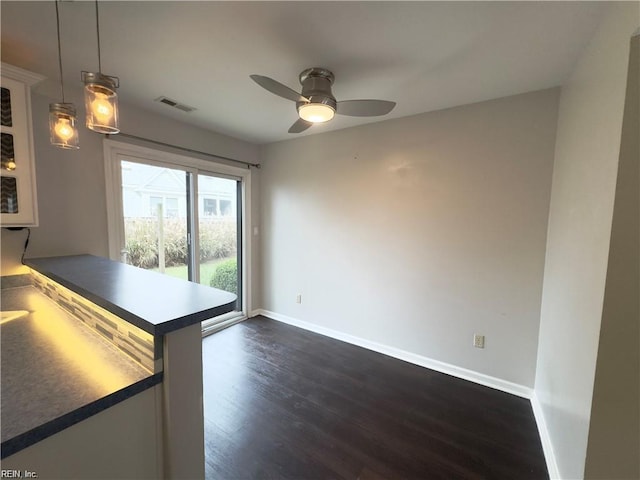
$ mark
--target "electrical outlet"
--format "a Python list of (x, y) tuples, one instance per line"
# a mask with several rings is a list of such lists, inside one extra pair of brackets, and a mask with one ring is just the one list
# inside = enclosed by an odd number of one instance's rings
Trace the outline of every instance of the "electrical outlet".
[(302, 297), (301, 294), (298, 294), (296, 297), (296, 302), (297, 304), (301, 304)]
[(485, 339), (484, 335), (474, 334), (473, 341), (473, 346), (477, 348), (484, 348), (485, 340)]

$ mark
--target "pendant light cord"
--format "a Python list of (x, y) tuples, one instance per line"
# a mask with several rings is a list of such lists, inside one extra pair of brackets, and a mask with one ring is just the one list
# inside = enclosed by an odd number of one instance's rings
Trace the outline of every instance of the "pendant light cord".
[(21, 264), (25, 265), (24, 264), (24, 259), (29, 243), (31, 233), (31, 229), (27, 227), (26, 230), (27, 230), (27, 234), (24, 245), (23, 250), (21, 257)]
[(60, 78), (62, 98), (62, 103), (65, 103), (64, 88), (64, 82), (62, 62), (61, 51), (60, 25), (58, 0), (56, 0), (55, 3), (56, 14), (57, 30), (58, 55), (59, 59), (59, 64)]
[(99, 15), (98, 0), (95, 0), (96, 23), (97, 36), (98, 56), (98, 72), (100, 73), (102, 72), (101, 65), (101, 56), (100, 41), (99, 20)]

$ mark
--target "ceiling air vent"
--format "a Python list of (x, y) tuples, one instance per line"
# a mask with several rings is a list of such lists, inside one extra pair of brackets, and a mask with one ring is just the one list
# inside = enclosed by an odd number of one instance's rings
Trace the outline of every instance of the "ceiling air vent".
[(162, 96), (155, 99), (154, 101), (165, 104), (172, 107), (187, 113), (194, 111), (196, 108), (180, 103), (166, 97)]

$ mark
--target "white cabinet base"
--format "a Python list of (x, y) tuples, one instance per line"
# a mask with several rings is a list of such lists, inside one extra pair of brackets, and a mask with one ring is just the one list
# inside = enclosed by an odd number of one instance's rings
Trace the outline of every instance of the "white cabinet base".
[(54, 479), (154, 479), (163, 478), (162, 463), (158, 455), (159, 445), (157, 410), (158, 399), (156, 389), (162, 389), (161, 384), (136, 395), (122, 402), (2, 460), (2, 470), (16, 470), (22, 473), (22, 478), (28, 477), (27, 472), (34, 472), (39, 480)]

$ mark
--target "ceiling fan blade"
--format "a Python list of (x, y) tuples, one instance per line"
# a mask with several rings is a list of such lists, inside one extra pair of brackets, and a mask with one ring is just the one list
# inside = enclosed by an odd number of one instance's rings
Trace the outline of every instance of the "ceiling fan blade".
[(259, 85), (270, 92), (283, 98), (297, 102), (308, 102), (309, 100), (293, 90), (279, 82), (268, 77), (253, 74), (249, 77)]
[(349, 100), (337, 102), (337, 113), (342, 115), (363, 117), (384, 115), (389, 113), (394, 108), (396, 104), (395, 102), (379, 100)]
[(304, 131), (313, 125), (313, 123), (307, 121), (300, 118), (289, 128), (288, 133), (300, 133)]

